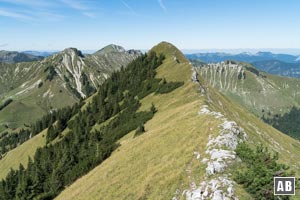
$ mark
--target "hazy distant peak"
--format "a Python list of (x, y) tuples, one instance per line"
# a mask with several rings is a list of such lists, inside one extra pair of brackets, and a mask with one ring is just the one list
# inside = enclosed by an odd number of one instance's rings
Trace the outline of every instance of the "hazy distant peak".
[(261, 56), (273, 56), (274, 54), (270, 52), (269, 52), (260, 51), (256, 53), (256, 55)]
[[(246, 52), (242, 52), (241, 55), (247, 55), (251, 56), (256, 55), (254, 53), (245, 51)], [(233, 55), (232, 53), (231, 55)]]
[(35, 56), (47, 57), (52, 55), (58, 52), (54, 51), (37, 51), (31, 50), (27, 50), (25, 51), (20, 52), (23, 53), (29, 54)]
[(113, 44), (109, 44), (111, 45), (108, 45), (96, 52), (95, 54), (103, 54), (115, 52), (125, 52), (125, 49), (121, 46)]
[(0, 53), (0, 62), (11, 63), (24, 62), (28, 62), (40, 60), (43, 58), (40, 56), (36, 56), (28, 54), (15, 51), (11, 51), (1, 50)]

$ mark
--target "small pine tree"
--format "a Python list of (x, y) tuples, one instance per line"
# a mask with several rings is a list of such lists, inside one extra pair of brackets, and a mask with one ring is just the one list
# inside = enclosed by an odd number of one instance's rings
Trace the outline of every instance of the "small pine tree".
[(153, 114), (157, 112), (157, 110), (154, 104), (152, 102), (151, 108), (150, 109)]
[(144, 123), (142, 124), (136, 129), (135, 136), (137, 136), (143, 134), (145, 131)]

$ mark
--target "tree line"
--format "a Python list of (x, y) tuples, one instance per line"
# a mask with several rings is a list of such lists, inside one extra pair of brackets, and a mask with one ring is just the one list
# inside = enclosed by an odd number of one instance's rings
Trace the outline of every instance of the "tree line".
[(14, 101), (12, 99), (8, 99), (1, 105), (0, 106), (0, 111), (10, 104), (11, 103)]
[(278, 130), (288, 135), (297, 139), (299, 139), (300, 137), (300, 109), (296, 107), (292, 107), (292, 108), (289, 112), (282, 115), (277, 115), (279, 114), (274, 115), (273, 116), (271, 112), (267, 113), (268, 117), (265, 117), (265, 115), (263, 115), (262, 120), (267, 123), (271, 125)]
[(65, 127), (67, 122), (71, 117), (73, 115), (78, 112), (79, 109), (82, 104), (82, 101), (81, 103), (77, 103), (72, 106), (69, 106), (61, 109), (55, 110), (43, 116), (41, 119), (30, 125), (25, 124), (25, 128), (23, 128), (18, 131), (9, 133), (7, 131), (2, 134), (0, 138), (0, 159), (9, 151), (15, 148), (28, 140), (42, 131), (47, 128), (50, 128), (53, 123), (57, 121), (58, 124)]
[[(294, 172), (288, 171), (289, 169), (288, 165), (281, 164), (277, 162), (279, 158), (278, 153), (271, 154), (267, 148), (261, 145), (257, 146), (255, 150), (251, 149), (246, 143), (242, 143), (238, 145), (236, 150), (237, 156), (244, 162), (234, 173), (234, 179), (237, 183), (242, 185), (249, 194), (251, 194), (254, 199), (274, 200), (279, 198), (274, 195), (274, 188), (273, 177), (276, 176), (286, 177), (294, 175)], [(282, 197), (279, 199), (286, 200), (290, 198), (287, 196), (280, 196)]]
[[(122, 67), (120, 71), (114, 72), (98, 89), (91, 102), (87, 105), (85, 109), (76, 109), (77, 113), (66, 114), (67, 118), (72, 116), (71, 120), (60, 121), (58, 116), (53, 117), (56, 123), (48, 124), (47, 142), (46, 146), (37, 150), (33, 159), (29, 158), (27, 168), (21, 165), (18, 170), (11, 170), (5, 179), (0, 182), (0, 199), (52, 199), (67, 186), (99, 164), (109, 157), (114, 150), (118, 147), (117, 141), (122, 137), (131, 131), (136, 130), (153, 117), (157, 110), (153, 104), (148, 111), (136, 112), (140, 106), (140, 99), (151, 93), (164, 93), (169, 92), (179, 87), (183, 83), (172, 82), (168, 83), (160, 79), (155, 78), (156, 73), (155, 69), (163, 63), (164, 55), (156, 55), (155, 52), (150, 52), (139, 57), (133, 61), (125, 68)], [(64, 136), (61, 136), (61, 140), (54, 141), (55, 138), (60, 137), (61, 132), (66, 126), (70, 129), (69, 133)], [(96, 130), (93, 129), (94, 125), (103, 123), (104, 121), (110, 122)], [(39, 123), (36, 127), (38, 130), (46, 124)]]

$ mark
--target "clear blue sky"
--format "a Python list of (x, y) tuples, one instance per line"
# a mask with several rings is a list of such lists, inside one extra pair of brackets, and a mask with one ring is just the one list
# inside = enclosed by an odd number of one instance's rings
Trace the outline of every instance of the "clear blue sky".
[(118, 44), (127, 48), (148, 49), (162, 40), (171, 42), (182, 49), (210, 49), (214, 48), (223, 49), (246, 48), (300, 48), (300, 0), (294, 0), (163, 0), (0, 0), (0, 49), (15, 50), (60, 50), (71, 46), (84, 50), (99, 49), (105, 45), (112, 43)]

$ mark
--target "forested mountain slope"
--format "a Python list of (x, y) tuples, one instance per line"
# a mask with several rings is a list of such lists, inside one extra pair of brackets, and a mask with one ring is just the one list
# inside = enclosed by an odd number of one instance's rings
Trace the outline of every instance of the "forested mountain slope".
[(271, 74), (283, 76), (299, 78), (300, 76), (300, 64), (299, 62), (295, 63), (289, 63), (278, 60), (267, 60), (263, 61), (257, 61), (252, 63), (256, 68), (267, 72)]
[[(148, 54), (141, 56), (127, 66), (126, 68), (122, 67), (120, 71), (114, 73), (103, 83), (84, 110), (80, 109), (82, 103), (62, 110), (52, 114), (48, 117), (43, 118), (36, 126), (41, 131), (48, 123), (48, 128), (46, 136), (46, 146), (37, 150), (34, 156), (34, 161), (29, 160), (26, 168), (22, 164), (17, 171), (11, 171), (1, 185), (0, 192), (0, 197), (7, 199), (13, 199), (18, 197), (25, 198), (52, 198), (66, 186), (98, 164), (110, 156), (111, 153), (118, 145), (116, 141), (129, 132), (137, 128), (140, 130), (136, 136), (144, 132), (144, 123), (148, 120), (152, 118), (156, 111), (154, 104), (148, 111), (135, 112), (140, 106), (139, 99), (153, 92), (158, 94), (167, 93), (184, 84), (180, 82), (166, 82), (165, 80), (154, 78), (155, 74), (155, 69), (162, 63), (163, 55), (157, 56), (153, 51)], [(106, 123), (106, 125), (94, 130), (94, 125)], [(70, 130), (63, 134), (65, 129)]]
[[(126, 65), (141, 54), (139, 51), (132, 50), (126, 51), (121, 47), (114, 45), (110, 45), (93, 54), (84, 56), (80, 51), (74, 48), (70, 48), (46, 58), (40, 61), (24, 63), (10, 64), (0, 63), (0, 107), (4, 105), (0, 112), (0, 133), (4, 130), (10, 131), (20, 127), (24, 127), (24, 123), (28, 125), (41, 117), (41, 116), (59, 108), (72, 105), (80, 100), (92, 94), (96, 89), (113, 71), (117, 70)], [(105, 49), (113, 49), (106, 52)], [(5, 105), (6, 102), (10, 103)]]

